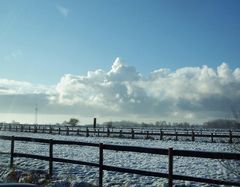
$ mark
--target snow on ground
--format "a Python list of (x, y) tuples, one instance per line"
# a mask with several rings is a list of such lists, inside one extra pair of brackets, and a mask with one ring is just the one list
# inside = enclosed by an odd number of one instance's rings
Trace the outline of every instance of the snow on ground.
[[(98, 143), (123, 145), (160, 148), (168, 148), (172, 147), (174, 149), (210, 151), (225, 152), (233, 152), (233, 145), (224, 143), (191, 142), (191, 141), (166, 141), (155, 140), (133, 139), (106, 138), (96, 137), (67, 136), (59, 135), (23, 133), (0, 131), (0, 135), (15, 136), (20, 136), (51, 139), (80, 141)], [(232, 172), (223, 167), (220, 161), (210, 159), (174, 157), (174, 174), (216, 179), (240, 181), (240, 177), (232, 174)], [(163, 172), (167, 173), (168, 167), (168, 160), (167, 156), (161, 155), (155, 155), (143, 153), (120, 152), (112, 151), (104, 151), (104, 164), (122, 167), (132, 168)], [(55, 184), (59, 184), (59, 181), (77, 181), (86, 182), (94, 184), (98, 184), (98, 168), (71, 164), (59, 163), (54, 162), (53, 166), (54, 178)], [(167, 180), (162, 178), (143, 176), (132, 174), (113, 172), (104, 171), (104, 178), (103, 180), (104, 186), (131, 186), (135, 187), (146, 186), (163, 186), (167, 184)], [(65, 158), (98, 163), (99, 153), (99, 149), (94, 147), (59, 145), (54, 145), (54, 157)], [(48, 155), (48, 146), (45, 144), (34, 143), (18, 142), (15, 145), (15, 152), (28, 153), (40, 155)], [(48, 162), (24, 158), (14, 158), (14, 164), (17, 169), (27, 169), (48, 171)], [(1, 166), (0, 173), (0, 181), (4, 181), (4, 174), (9, 170), (8, 168), (10, 157), (6, 154), (0, 154), (0, 161)], [(0, 152), (10, 152), (10, 141), (0, 140)], [(175, 184), (190, 186), (194, 184), (198, 186), (212, 186), (205, 184), (197, 184), (192, 182), (174, 181)]]

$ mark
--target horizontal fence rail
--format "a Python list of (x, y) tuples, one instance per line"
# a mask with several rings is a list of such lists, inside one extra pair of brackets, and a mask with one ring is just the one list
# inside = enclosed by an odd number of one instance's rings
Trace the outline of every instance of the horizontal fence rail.
[[(223, 185), (231, 185), (240, 186), (240, 182), (227, 181), (211, 179), (190, 176), (176, 175), (173, 172), (173, 156), (189, 157), (206, 158), (215, 159), (240, 160), (240, 153), (214, 152), (197, 151), (183, 150), (174, 150), (171, 148), (167, 149), (155, 148), (150, 148), (134, 146), (113, 145), (105, 144), (99, 143), (101, 144), (85, 142), (69, 141), (59, 140), (45, 139), (25, 137), (4, 136), (0, 136), (0, 139), (3, 140), (11, 141), (10, 158), (10, 167), (13, 167), (15, 157), (22, 157), (43, 160), (49, 162), (49, 173), (51, 177), (53, 170), (53, 162), (59, 162), (75, 164), (90, 166), (99, 168), (99, 186), (102, 187), (103, 185), (103, 178), (104, 170), (111, 171), (136, 174), (147, 176), (151, 176), (164, 178), (168, 179), (169, 186), (173, 186), (173, 180), (182, 180), (214, 184)], [(119, 167), (108, 165), (104, 165), (104, 150), (121, 151), (141, 153), (155, 154), (160, 155), (164, 155), (168, 156), (168, 173), (155, 172), (131, 168), (127, 168)], [(70, 145), (89, 146), (99, 148), (99, 162), (97, 163), (88, 162), (84, 161), (67, 159), (63, 158), (54, 158), (53, 147), (54, 145), (58, 145), (60, 144)], [(49, 146), (49, 156), (43, 156), (24, 153), (16, 153), (14, 150), (14, 146), (16, 141), (21, 141), (37, 143), (44, 143)]]
[(138, 139), (136, 138), (152, 139), (167, 140), (171, 139), (176, 141), (184, 139), (190, 141), (194, 141), (201, 138), (205, 141), (216, 142), (216, 140), (220, 140), (221, 142), (232, 143), (240, 141), (240, 133), (239, 129), (231, 130), (223, 130), (217, 129), (219, 130), (209, 129), (210, 130), (202, 129), (179, 129), (181, 128), (175, 129), (158, 129), (156, 128), (152, 129), (142, 128), (144, 129), (138, 128), (113, 128), (97, 127), (93, 128), (89, 127), (73, 126), (67, 126), (45, 125), (35, 125), (13, 124), (0, 124), (0, 130), (5, 131), (23, 132), (36, 133), (43, 133), (65, 135), (72, 135), (83, 136), (90, 137), (88, 136), (114, 137), (127, 138)]

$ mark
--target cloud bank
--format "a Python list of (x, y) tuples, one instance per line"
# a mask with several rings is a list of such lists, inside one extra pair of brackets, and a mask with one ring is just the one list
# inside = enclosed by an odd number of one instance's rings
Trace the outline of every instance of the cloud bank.
[[(240, 68), (232, 69), (224, 62), (215, 69), (213, 69), (205, 65), (201, 67), (185, 67), (172, 71), (169, 69), (158, 69), (152, 72), (148, 76), (144, 76), (133, 67), (123, 64), (120, 58), (116, 58), (110, 70), (106, 71), (99, 69), (94, 71), (90, 71), (85, 75), (77, 75), (67, 74), (62, 77), (57, 85), (51, 87), (42, 85), (33, 85), (29, 83), (0, 79), (0, 104), (4, 103), (5, 106), (12, 105), (12, 99), (15, 98), (14, 109), (20, 113), (18, 105), (24, 106), (26, 112), (35, 102), (40, 101), (42, 110), (48, 113), (77, 113), (82, 115), (91, 116), (97, 115), (105, 117), (113, 117), (115, 116), (137, 120), (160, 120), (162, 119), (172, 121), (204, 121), (215, 118), (226, 118), (231, 112), (231, 108), (240, 109)], [(1, 106), (0, 111), (5, 111)]]

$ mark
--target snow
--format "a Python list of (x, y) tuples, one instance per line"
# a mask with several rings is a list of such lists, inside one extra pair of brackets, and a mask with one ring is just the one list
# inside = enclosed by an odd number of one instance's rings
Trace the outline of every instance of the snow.
[[(168, 148), (173, 147), (173, 149), (192, 150), (227, 152), (233, 152), (233, 145), (225, 143), (193, 142), (189, 141), (157, 140), (131, 139), (110, 138), (96, 137), (68, 136), (61, 135), (41, 134), (25, 133), (0, 131), (0, 135), (30, 137), (61, 140), (70, 140), (87, 142), (122, 145), (162, 148)], [(222, 165), (220, 161), (211, 159), (206, 159), (187, 157), (174, 157), (174, 174), (216, 179), (240, 181), (240, 177), (234, 175)], [(104, 150), (104, 164), (109, 165), (136, 169), (140, 169), (167, 173), (168, 169), (168, 157), (163, 155), (157, 155), (142, 153), (108, 151)], [(53, 167), (54, 176), (52, 181), (56, 184), (63, 184), (57, 186), (62, 186), (70, 181), (85, 182), (97, 185), (98, 183), (98, 168), (91, 167), (72, 164), (60, 163), (54, 162)], [(132, 174), (113, 172), (104, 171), (104, 175), (103, 182), (104, 186), (131, 186), (135, 187), (146, 186), (166, 186), (167, 180), (162, 178), (136, 175), (137, 174)], [(99, 149), (95, 147), (91, 147), (71, 145), (53, 145), (54, 154), (53, 152), (54, 157), (65, 158), (98, 163), (99, 155)], [(15, 142), (15, 152), (35, 154), (38, 155), (48, 155), (48, 145), (44, 144), (28, 142)], [(16, 168), (22, 170), (27, 169), (48, 171), (48, 162), (39, 160), (23, 158), (14, 158), (14, 164)], [(0, 154), (0, 165), (2, 166), (0, 170), (0, 181), (5, 182), (4, 175), (9, 169), (8, 167), (10, 159), (8, 154)], [(10, 152), (10, 141), (0, 140), (0, 152)], [(212, 186), (207, 184), (202, 184), (185, 181), (174, 181), (174, 184), (189, 186), (197, 185), (204, 186)], [(239, 162), (236, 162), (239, 166)]]

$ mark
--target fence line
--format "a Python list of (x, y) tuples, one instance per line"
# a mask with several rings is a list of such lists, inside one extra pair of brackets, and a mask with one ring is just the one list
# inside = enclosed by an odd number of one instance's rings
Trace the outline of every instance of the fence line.
[[(136, 174), (148, 176), (152, 176), (166, 178), (168, 179), (168, 183), (170, 187), (173, 186), (173, 180), (183, 180), (199, 182), (215, 184), (231, 185), (240, 186), (240, 182), (226, 181), (188, 176), (181, 175), (177, 175), (173, 174), (173, 167), (174, 169), (173, 160), (173, 156), (193, 157), (204, 158), (217, 159), (236, 160), (240, 160), (240, 153), (234, 153), (212, 152), (197, 151), (183, 150), (174, 150), (171, 148), (167, 149), (155, 148), (151, 148), (132, 146), (116, 145), (102, 144), (83, 142), (69, 141), (46, 139), (34, 138), (24, 137), (4, 136), (0, 136), (0, 139), (7, 140), (11, 141), (10, 160), (10, 167), (13, 167), (14, 163), (14, 157), (23, 157), (44, 160), (49, 162), (49, 171), (50, 177), (53, 173), (53, 162), (60, 162), (91, 166), (99, 168), (99, 187), (103, 187), (103, 178), (104, 170)], [(104, 150), (123, 151), (129, 152), (146, 153), (151, 154), (164, 155), (168, 156), (168, 173), (155, 172), (129, 168), (117, 167), (109, 165), (104, 165)], [(97, 163), (87, 162), (78, 160), (74, 160), (61, 158), (55, 158), (53, 152), (53, 146), (58, 144), (88, 146), (95, 147), (99, 147), (99, 162)], [(24, 153), (16, 153), (14, 150), (14, 145), (15, 141), (24, 141), (38, 143), (44, 143), (49, 145), (49, 156), (42, 156)]]
[(195, 141), (197, 137), (198, 138), (203, 138), (208, 139), (212, 142), (215, 142), (214, 139), (218, 138), (224, 139), (228, 139), (227, 143), (233, 143), (233, 138), (240, 140), (240, 133), (238, 132), (233, 134), (232, 130), (221, 132), (208, 132), (200, 130), (193, 130), (186, 129), (182, 130), (180, 129), (176, 130), (162, 129), (143, 130), (131, 128), (131, 129), (106, 128), (102, 128), (76, 127), (68, 127), (70, 126), (62, 127), (55, 126), (39, 125), (27, 125), (15, 124), (13, 125), (9, 124), (7, 125), (0, 125), (0, 130), (7, 131), (21, 132), (40, 133), (56, 134), (63, 135), (72, 135), (85, 136), (87, 137), (92, 136), (121, 137), (125, 137), (134, 139), (139, 138), (152, 139), (156, 138), (162, 140), (166, 139), (170, 137), (174, 138), (175, 141), (178, 141), (180, 136), (186, 138), (191, 141)]

